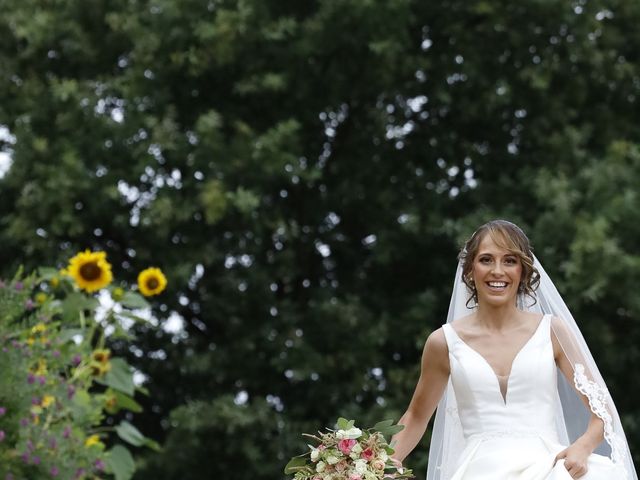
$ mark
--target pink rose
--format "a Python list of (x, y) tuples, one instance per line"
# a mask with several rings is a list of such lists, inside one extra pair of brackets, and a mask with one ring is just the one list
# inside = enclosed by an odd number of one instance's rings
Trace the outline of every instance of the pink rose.
[(341, 452), (346, 455), (349, 455), (353, 446), (358, 442), (354, 439), (343, 439), (338, 442), (338, 447)]
[(377, 470), (384, 470), (385, 466), (385, 462), (379, 459), (377, 459), (372, 462), (372, 464), (373, 468)]
[(349, 476), (349, 480), (362, 480), (362, 479), (361, 475), (354, 473)]
[(371, 448), (366, 448), (366, 449), (362, 451), (360, 456), (367, 461), (371, 460), (371, 459), (373, 456), (373, 452)]

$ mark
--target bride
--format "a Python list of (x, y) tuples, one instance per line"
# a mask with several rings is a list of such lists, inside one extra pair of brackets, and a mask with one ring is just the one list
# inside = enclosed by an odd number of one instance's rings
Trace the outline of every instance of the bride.
[(435, 422), (430, 445), (427, 480), (637, 480), (625, 435), (613, 401), (574, 319), (546, 273), (533, 254), (527, 237), (518, 226), (503, 220), (494, 220), (483, 225), (469, 238), (460, 254), (447, 323), (429, 335), (424, 348), (419, 381), (407, 410), (399, 421), (405, 428), (393, 437), (394, 461), (398, 466), (420, 441), (437, 406)]

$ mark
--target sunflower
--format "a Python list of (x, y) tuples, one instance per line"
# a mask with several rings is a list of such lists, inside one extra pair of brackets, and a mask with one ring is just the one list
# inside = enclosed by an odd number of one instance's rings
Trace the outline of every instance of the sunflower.
[(106, 252), (93, 252), (88, 249), (79, 253), (71, 259), (65, 273), (74, 279), (79, 288), (83, 289), (90, 293), (105, 287), (111, 283), (112, 279), (111, 265), (106, 261)]
[(152, 296), (161, 293), (165, 288), (167, 283), (167, 279), (161, 270), (157, 268), (151, 267), (140, 272), (138, 276), (138, 286), (141, 293), (145, 296)]

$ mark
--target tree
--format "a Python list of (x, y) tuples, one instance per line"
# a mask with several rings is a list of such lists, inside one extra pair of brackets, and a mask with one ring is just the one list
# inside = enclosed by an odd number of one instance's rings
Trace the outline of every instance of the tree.
[[(340, 415), (365, 424), (402, 415), (417, 380), (419, 357), (426, 336), (444, 322), (456, 253), (462, 239), (487, 218), (507, 216), (528, 229), (543, 260), (571, 294), (596, 344), (601, 322), (582, 295), (592, 264), (583, 263), (580, 242), (596, 233), (626, 248), (617, 275), (637, 275), (626, 224), (600, 214), (597, 201), (572, 203), (574, 196), (591, 199), (593, 184), (610, 163), (616, 145), (637, 145), (638, 36), (635, 27), (640, 11), (635, 2), (568, 4), (561, 2), (438, 2), (333, 0), (324, 2), (242, 1), (74, 1), (45, 6), (11, 0), (0, 24), (5, 41), (1, 47), (0, 121), (16, 139), (10, 146), (13, 164), (0, 183), (1, 269), (59, 259), (72, 248), (107, 247), (124, 277), (150, 264), (159, 264), (171, 280), (166, 294), (158, 300), (162, 323), (185, 327), (162, 334), (137, 326), (137, 348), (129, 352), (131, 362), (148, 376), (147, 387), (153, 392), (142, 429), (168, 445), (163, 455), (149, 456), (138, 478), (204, 478), (213, 454), (217, 470), (242, 478), (274, 478), (288, 458), (304, 445), (299, 433), (320, 428)], [(599, 285), (603, 308), (624, 310), (611, 326), (615, 334), (600, 347), (619, 346), (625, 363), (635, 358), (634, 330), (618, 331), (637, 318), (631, 286)], [(631, 377), (607, 357), (603, 370), (613, 390)], [(635, 201), (604, 182), (598, 201), (615, 197), (624, 204)], [(627, 403), (627, 428), (637, 432), (638, 409)], [(621, 161), (616, 178), (637, 179), (637, 171)], [(424, 473), (427, 456), (418, 452), (411, 458), (418, 476)], [(570, 220), (570, 228), (557, 228), (559, 218)], [(566, 262), (574, 269), (553, 268)]]

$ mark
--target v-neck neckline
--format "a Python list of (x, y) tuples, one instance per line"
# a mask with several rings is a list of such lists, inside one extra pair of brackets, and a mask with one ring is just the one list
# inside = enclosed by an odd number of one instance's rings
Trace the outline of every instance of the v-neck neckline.
[(498, 394), (502, 400), (504, 407), (508, 407), (508, 398), (510, 390), (509, 384), (512, 376), (514, 367), (519, 356), (532, 341), (536, 336), (540, 330), (542, 325), (548, 315), (544, 313), (533, 333), (518, 351), (511, 362), (509, 373), (507, 376), (507, 381), (505, 394), (503, 397), (500, 385), (500, 381), (498, 377), (504, 377), (497, 374), (494, 369), (484, 356), (465, 342), (459, 335), (453, 327), (452, 325), (448, 324), (457, 339), (467, 348), (481, 358), (483, 362), (489, 369), (492, 373), (498, 387)]

